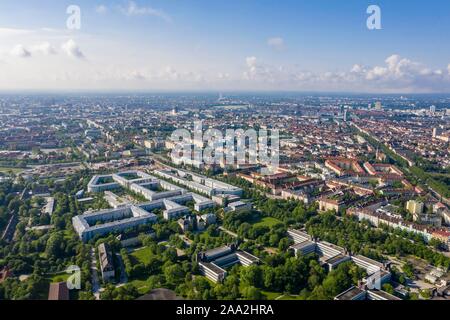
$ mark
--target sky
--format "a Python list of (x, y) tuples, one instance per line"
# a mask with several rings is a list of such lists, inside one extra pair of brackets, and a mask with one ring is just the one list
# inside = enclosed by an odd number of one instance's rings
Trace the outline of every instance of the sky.
[[(450, 93), (450, 1), (446, 0), (370, 0), (127, 0), (104, 1), (90, 0), (25, 0), (17, 1), (5, 0), (0, 2), (0, 91), (42, 90), (49, 91), (300, 91), (383, 93)], [(369, 30), (366, 20), (372, 15), (366, 11), (370, 5), (378, 5), (381, 13), (381, 29)], [(80, 9), (79, 28), (68, 28), (67, 20), (74, 17), (67, 13), (68, 7), (74, 5)]]

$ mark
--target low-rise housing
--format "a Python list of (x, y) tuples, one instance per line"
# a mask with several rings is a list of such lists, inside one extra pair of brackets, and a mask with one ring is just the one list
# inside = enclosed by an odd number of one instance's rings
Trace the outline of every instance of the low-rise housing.
[(112, 255), (109, 248), (106, 243), (101, 243), (98, 247), (99, 260), (101, 273), (103, 281), (108, 282), (114, 279), (115, 275), (115, 271), (113, 262)]

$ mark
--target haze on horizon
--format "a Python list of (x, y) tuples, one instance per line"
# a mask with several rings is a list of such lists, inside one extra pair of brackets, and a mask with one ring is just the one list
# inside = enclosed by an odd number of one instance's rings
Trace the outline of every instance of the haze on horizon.
[[(450, 93), (450, 45), (448, 41), (450, 2), (443, 0), (428, 1), (426, 6), (406, 1), (375, 1), (355, 0), (341, 1), (257, 0), (201, 1), (195, 0), (177, 1), (171, 0), (57, 1), (45, 0), (40, 2), (26, 0), (17, 2), (0, 3), (0, 91), (128, 91), (132, 92), (183, 91), (265, 91), (397, 93)], [(378, 4), (382, 11), (382, 30), (367, 30), (367, 8), (371, 4)], [(66, 28), (67, 8), (72, 4), (81, 8), (81, 30), (70, 30)]]

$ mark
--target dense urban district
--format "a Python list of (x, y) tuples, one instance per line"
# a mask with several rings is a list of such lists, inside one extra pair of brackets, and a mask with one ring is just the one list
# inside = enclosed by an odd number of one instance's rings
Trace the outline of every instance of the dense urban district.
[[(450, 298), (450, 97), (431, 95), (394, 96), (269, 94), (186, 94), (136, 95), (1, 95), (0, 103), (0, 299), (75, 300), (175, 300), (188, 299), (211, 300), (445, 300)], [(203, 130), (214, 128), (224, 132), (228, 129), (280, 130), (279, 165), (272, 166), (258, 160), (254, 163), (236, 163), (224, 160), (213, 164), (189, 157), (178, 157), (172, 151), (178, 143), (170, 137), (176, 129), (194, 130), (194, 124), (202, 121)], [(203, 148), (206, 142), (194, 136), (188, 145)]]

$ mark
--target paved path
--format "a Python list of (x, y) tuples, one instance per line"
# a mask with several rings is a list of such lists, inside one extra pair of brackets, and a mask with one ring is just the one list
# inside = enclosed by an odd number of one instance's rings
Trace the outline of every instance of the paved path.
[[(220, 226), (219, 229), (220, 230), (232, 236), (232, 237), (239, 238), (239, 236), (235, 233), (227, 229), (222, 226)], [(249, 241), (248, 239), (244, 239), (244, 242), (248, 242)]]
[(119, 261), (121, 273), (120, 277), (120, 281), (119, 286), (126, 284), (128, 281), (127, 275), (125, 270), (125, 266), (123, 262), (122, 256), (118, 253), (116, 253), (117, 260)]
[(91, 249), (91, 266), (92, 286), (92, 291), (96, 299), (96, 300), (100, 300), (100, 291), (101, 287), (100, 286), (100, 282), (98, 277), (97, 262), (96, 258), (95, 249)]

